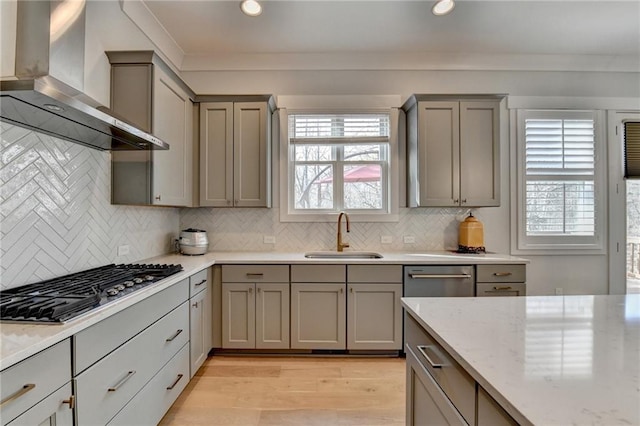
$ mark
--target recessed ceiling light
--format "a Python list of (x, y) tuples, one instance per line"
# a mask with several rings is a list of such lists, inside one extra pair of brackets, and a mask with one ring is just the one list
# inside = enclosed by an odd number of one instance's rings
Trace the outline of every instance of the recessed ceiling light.
[(432, 8), (432, 13), (437, 16), (440, 16), (445, 15), (449, 13), (454, 9), (455, 5), (454, 0), (439, 0)]
[(259, 16), (262, 12), (262, 7), (257, 0), (243, 0), (240, 5), (242, 12), (249, 16)]

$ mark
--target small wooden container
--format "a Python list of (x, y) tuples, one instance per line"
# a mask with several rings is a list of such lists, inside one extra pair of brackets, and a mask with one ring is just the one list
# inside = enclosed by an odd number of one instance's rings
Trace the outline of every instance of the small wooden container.
[(467, 253), (478, 253), (485, 252), (484, 241), (484, 234), (483, 225), (471, 212), (468, 217), (464, 221), (460, 223), (459, 230), (459, 243), (458, 252)]

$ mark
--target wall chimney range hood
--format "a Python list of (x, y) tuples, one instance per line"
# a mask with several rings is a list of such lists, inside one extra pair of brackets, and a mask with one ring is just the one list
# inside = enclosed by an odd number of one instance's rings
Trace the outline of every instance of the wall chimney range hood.
[(5, 122), (34, 130), (99, 150), (136, 150), (169, 149), (169, 145), (158, 138), (128, 123), (83, 93), (84, 83), (85, 0), (58, 0), (1, 1), (3, 26), (15, 24), (15, 40), (2, 41), (2, 80), (0, 84), (0, 119)]

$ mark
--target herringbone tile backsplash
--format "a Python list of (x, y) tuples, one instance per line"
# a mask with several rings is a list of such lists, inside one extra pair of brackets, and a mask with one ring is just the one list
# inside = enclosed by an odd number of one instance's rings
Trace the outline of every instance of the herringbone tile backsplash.
[[(131, 262), (166, 253), (170, 250), (170, 238), (178, 232), (180, 209), (170, 208), (115, 206), (110, 204), (110, 154), (57, 139), (1, 122), (0, 178), (0, 286), (4, 289), (106, 264)], [(130, 245), (130, 254), (117, 257), (117, 246)]]
[[(211, 251), (279, 251), (284, 252), (326, 250), (334, 250), (336, 243), (336, 223), (280, 223), (279, 218), (279, 209), (221, 209), (200, 208), (196, 209), (182, 209), (181, 214), (181, 229), (192, 227), (207, 230)], [(400, 209), (400, 221), (390, 223), (351, 223), (350, 233), (344, 235), (352, 250), (361, 250), (392, 251), (457, 249), (457, 242), (459, 221), (463, 219), (469, 209)], [(267, 244), (263, 242), (264, 236), (275, 236), (276, 244)], [(381, 244), (381, 236), (390, 236), (393, 241), (389, 244)], [(404, 236), (413, 236), (416, 243), (404, 244)]]

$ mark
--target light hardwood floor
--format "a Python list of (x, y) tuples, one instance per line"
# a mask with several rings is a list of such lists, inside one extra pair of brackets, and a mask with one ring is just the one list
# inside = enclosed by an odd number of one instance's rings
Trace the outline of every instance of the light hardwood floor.
[(401, 358), (303, 357), (262, 357), (220, 356), (216, 355), (209, 358), (159, 424), (164, 426), (201, 425), (283, 426), (296, 425), (323, 426), (327, 425), (392, 426), (405, 424), (405, 360)]

